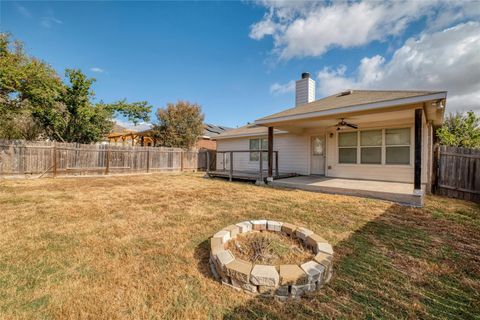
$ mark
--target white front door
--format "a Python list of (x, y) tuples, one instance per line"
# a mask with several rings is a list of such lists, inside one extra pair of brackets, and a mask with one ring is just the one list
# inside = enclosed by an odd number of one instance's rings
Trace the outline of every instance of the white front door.
[(325, 140), (324, 136), (312, 136), (311, 139), (311, 174), (325, 174)]

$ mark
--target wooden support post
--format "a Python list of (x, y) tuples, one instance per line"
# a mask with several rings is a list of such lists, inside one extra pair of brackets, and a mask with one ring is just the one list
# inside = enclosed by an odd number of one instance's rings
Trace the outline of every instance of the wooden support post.
[(414, 152), (414, 190), (421, 190), (421, 182), (422, 150), (422, 115), (423, 109), (415, 109), (415, 121), (414, 144), (415, 145)]
[(268, 178), (271, 179), (272, 179), (273, 175), (273, 127), (268, 127)]
[(106, 157), (106, 162), (105, 175), (108, 175), (109, 173), (109, 169), (110, 155), (110, 151), (109, 146), (107, 146)]
[(57, 147), (56, 142), (54, 142), (53, 151), (53, 177), (55, 178), (57, 175)]
[(229, 177), (229, 181), (232, 181), (233, 177), (233, 152), (230, 152), (230, 164)]
[(146, 168), (147, 172), (148, 173), (149, 173), (150, 165), (150, 151), (151, 150), (147, 149), (147, 170)]
[(223, 171), (226, 171), (226, 154), (227, 153), (223, 152)]
[(278, 151), (276, 151), (275, 154), (275, 175), (278, 179), (279, 175), (278, 160)]
[(182, 149), (181, 154), (181, 172), (183, 172), (184, 168), (184, 152)]

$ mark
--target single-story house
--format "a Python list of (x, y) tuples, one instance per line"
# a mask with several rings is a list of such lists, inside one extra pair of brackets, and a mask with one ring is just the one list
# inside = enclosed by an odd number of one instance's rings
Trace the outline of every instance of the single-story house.
[[(315, 82), (308, 73), (303, 73), (301, 79), (296, 82), (295, 107), (258, 119), (254, 123), (225, 132), (217, 136), (217, 171), (232, 168), (234, 172), (259, 172), (259, 167), (266, 169), (265, 175), (268, 181), (283, 186), (289, 186), (288, 181), (294, 181), (291, 186), (312, 189), (318, 185), (318, 191), (328, 191), (330, 185), (332, 192), (358, 188), (367, 188), (376, 198), (375, 192), (388, 192), (397, 188), (405, 195), (418, 197), (413, 201), (411, 197), (400, 197), (398, 201), (421, 205), (423, 192), (429, 192), (432, 172), (433, 146), (433, 137), (434, 129), (442, 124), (445, 110), (447, 91), (365, 90), (347, 90), (315, 101)], [(311, 178), (300, 177), (276, 180), (284, 173), (290, 173)], [(353, 194), (363, 195), (369, 192), (349, 192)], [(250, 151), (248, 152), (229, 153), (229, 151)], [(230, 156), (234, 158), (230, 167)]]

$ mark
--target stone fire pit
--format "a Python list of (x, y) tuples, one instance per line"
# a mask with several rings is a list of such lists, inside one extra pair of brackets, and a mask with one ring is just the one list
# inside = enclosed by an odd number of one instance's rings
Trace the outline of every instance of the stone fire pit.
[[(333, 271), (333, 250), (331, 245), (324, 239), (310, 230), (287, 223), (268, 220), (251, 220), (228, 226), (218, 232), (211, 238), (210, 255), (210, 266), (214, 277), (225, 285), (253, 294), (274, 297), (279, 300), (284, 301), (290, 298), (299, 298), (305, 293), (317, 290), (330, 281)], [(268, 232), (275, 232), (292, 240), (296, 239), (303, 249), (310, 250), (312, 259), (306, 262), (298, 260), (298, 263), (273, 265), (265, 264), (234, 257), (233, 250), (229, 250), (229, 242), (240, 237), (245, 237), (249, 233), (265, 233)]]

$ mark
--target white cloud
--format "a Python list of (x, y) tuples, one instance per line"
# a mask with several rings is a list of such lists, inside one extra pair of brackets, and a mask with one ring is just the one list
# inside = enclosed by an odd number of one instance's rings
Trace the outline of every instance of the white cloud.
[(40, 18), (40, 25), (46, 28), (50, 28), (54, 26), (54, 25), (63, 24), (63, 23), (64, 22), (57, 18), (53, 15), (53, 11), (49, 10), (47, 11), (47, 15)]
[(294, 92), (295, 88), (295, 81), (292, 80), (285, 84), (283, 84), (275, 83), (270, 86), (270, 93), (274, 95), (279, 95), (291, 92)]
[(399, 36), (409, 24), (422, 18), (427, 17), (430, 30), (434, 30), (465, 18), (480, 15), (480, 10), (477, 2), (432, 0), (430, 1), (377, 1), (343, 2), (283, 1), (279, 2), (265, 1), (258, 2), (269, 10), (262, 20), (251, 26), (250, 37), (258, 41), (270, 35), (274, 41), (274, 52), (282, 59), (286, 60), (294, 57), (315, 56), (320, 56), (333, 47), (349, 48), (364, 45), (376, 40), (382, 41), (391, 36)]
[(319, 71), (317, 77), (319, 81), (318, 86), (321, 95), (329, 95), (349, 88), (380, 89), (406, 89), (449, 90), (447, 99), (448, 111), (480, 110), (480, 22), (468, 22), (440, 31), (422, 34), (419, 38), (409, 38), (402, 47), (395, 51), (391, 60), (387, 62), (384, 57), (377, 55), (370, 58), (366, 57), (361, 60), (357, 71), (352, 76), (346, 76), (346, 67), (332, 68), (326, 67)]
[(101, 68), (97, 67), (94, 67), (90, 68), (90, 71), (98, 73), (103, 73), (105, 70)]
[(139, 131), (143, 131), (151, 129), (153, 126), (153, 124), (152, 123), (144, 122), (140, 122), (135, 125), (134, 123), (127, 121), (118, 119), (114, 119), (114, 122), (118, 125), (122, 126), (123, 127), (127, 130)]
[(17, 10), (22, 16), (30, 18), (31, 16), (32, 18), (32, 13), (25, 7), (20, 5), (16, 5), (16, 8)]

